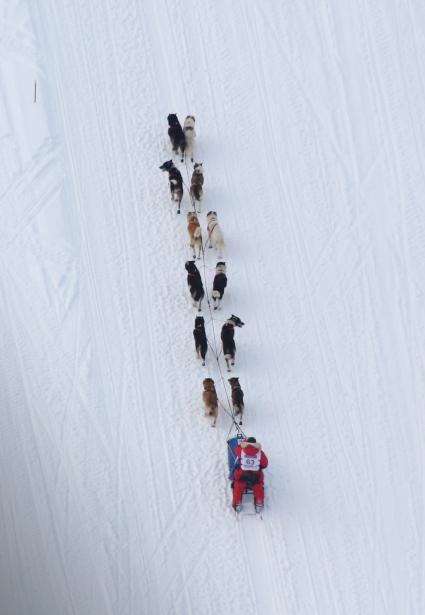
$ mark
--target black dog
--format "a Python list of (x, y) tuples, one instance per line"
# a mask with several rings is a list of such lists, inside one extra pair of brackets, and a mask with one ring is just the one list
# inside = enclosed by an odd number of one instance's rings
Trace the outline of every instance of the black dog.
[(216, 271), (215, 276), (213, 282), (213, 287), (212, 296), (214, 303), (214, 310), (220, 308), (221, 301), (224, 294), (224, 290), (227, 285), (226, 266), (225, 262), (217, 262), (216, 267)]
[(204, 323), (204, 319), (201, 315), (195, 318), (195, 326), (193, 332), (195, 342), (195, 346), (198, 358), (201, 357), (203, 362), (202, 361), (202, 365), (205, 366), (205, 359), (208, 348), (208, 343), (205, 330)]
[(186, 144), (186, 139), (181, 125), (178, 119), (176, 114), (168, 114), (168, 123), (169, 125), (168, 132), (172, 145), (172, 149), (176, 154), (180, 148), (181, 156), (181, 162), (183, 162), (183, 158), (185, 150)]
[(225, 323), (222, 328), (221, 333), (221, 337), (223, 349), (223, 352), (227, 367), (227, 371), (230, 372), (231, 371), (230, 366), (235, 364), (235, 360), (236, 346), (234, 340), (234, 327), (241, 327), (245, 324), (236, 316), (232, 315)]
[(163, 171), (167, 171), (168, 173), (169, 183), (172, 202), (173, 201), (177, 202), (178, 209), (177, 211), (178, 215), (180, 212), (180, 208), (183, 195), (183, 181), (181, 173), (178, 169), (174, 164), (172, 160), (170, 160), (163, 163), (159, 168)]
[(231, 392), (232, 400), (233, 412), (235, 416), (240, 416), (239, 425), (242, 425), (242, 421), (244, 409), (244, 394), (242, 390), (241, 386), (237, 377), (233, 377), (228, 379), (231, 386)]
[(201, 312), (201, 307), (202, 301), (204, 297), (204, 291), (201, 276), (196, 266), (195, 261), (188, 261), (184, 264), (187, 271), (187, 280), (194, 307), (198, 306), (198, 311)]

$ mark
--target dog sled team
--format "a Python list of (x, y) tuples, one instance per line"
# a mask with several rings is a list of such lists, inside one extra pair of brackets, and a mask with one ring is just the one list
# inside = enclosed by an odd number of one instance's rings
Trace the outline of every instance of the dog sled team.
[[(197, 357), (205, 367), (209, 344), (205, 328), (204, 318), (200, 314), (205, 297), (214, 310), (220, 310), (227, 283), (227, 271), (226, 262), (222, 261), (225, 248), (224, 235), (218, 220), (217, 212), (212, 210), (206, 214), (206, 228), (204, 233), (199, 218), (204, 192), (204, 170), (202, 162), (194, 162), (195, 133), (195, 116), (187, 115), (182, 127), (176, 114), (168, 114), (168, 134), (174, 154), (185, 164), (188, 178), (190, 174), (186, 163), (189, 159), (193, 166), (189, 188), (185, 182), (181, 172), (172, 159), (165, 162), (158, 168), (168, 174), (171, 201), (177, 205), (177, 213), (180, 214), (185, 187), (190, 199), (192, 210), (187, 213), (187, 229), (192, 259), (185, 262), (188, 287), (193, 306), (197, 309), (193, 333)], [(253, 494), (255, 511), (261, 512), (264, 505), (264, 483), (263, 470), (268, 466), (268, 460), (259, 443), (252, 437), (246, 438), (240, 434), (228, 441), (228, 450), (229, 476), (233, 493), (232, 506), (236, 512), (240, 512), (243, 494)], [(221, 330), (221, 349), (228, 373), (235, 364), (236, 351), (235, 336), (235, 328), (241, 328), (245, 325), (240, 318), (232, 314), (223, 324)], [(202, 397), (205, 414), (215, 428), (219, 412), (219, 401), (213, 378), (208, 377), (203, 380), (203, 390)], [(244, 410), (244, 394), (238, 377), (230, 377), (231, 406), (235, 425), (242, 425)], [(205, 248), (215, 249), (217, 258), (211, 292), (205, 292), (202, 276), (195, 262), (202, 258), (205, 272)]]

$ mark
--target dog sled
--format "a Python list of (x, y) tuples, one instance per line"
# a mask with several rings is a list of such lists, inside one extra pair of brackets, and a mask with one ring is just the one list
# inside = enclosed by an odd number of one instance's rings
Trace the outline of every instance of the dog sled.
[[(245, 436), (238, 432), (237, 435), (227, 440), (227, 452), (230, 486), (233, 492), (233, 490), (235, 479), (235, 472), (237, 468), (237, 461), (236, 448), (245, 440)], [(261, 517), (263, 506), (257, 508), (255, 500), (253, 488), (247, 482), (244, 491), (244, 501), (246, 496), (250, 496), (254, 508), (254, 512), (250, 513), (246, 512), (242, 513), (245, 515), (253, 515), (260, 514)], [(240, 509), (235, 512), (240, 512)]]

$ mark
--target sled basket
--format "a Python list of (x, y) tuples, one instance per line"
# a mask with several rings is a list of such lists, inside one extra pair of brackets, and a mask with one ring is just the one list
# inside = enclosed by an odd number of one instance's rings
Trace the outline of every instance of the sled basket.
[(229, 466), (229, 480), (233, 481), (235, 472), (235, 463), (237, 458), (235, 452), (237, 446), (244, 440), (244, 436), (241, 434), (237, 434), (236, 436), (227, 440), (228, 468)]

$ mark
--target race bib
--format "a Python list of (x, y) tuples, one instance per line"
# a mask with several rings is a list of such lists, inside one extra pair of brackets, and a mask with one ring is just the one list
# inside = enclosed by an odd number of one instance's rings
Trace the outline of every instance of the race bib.
[(259, 452), (254, 456), (249, 456), (242, 452), (241, 461), (241, 466), (242, 470), (246, 470), (257, 471), (260, 469), (261, 452)]

